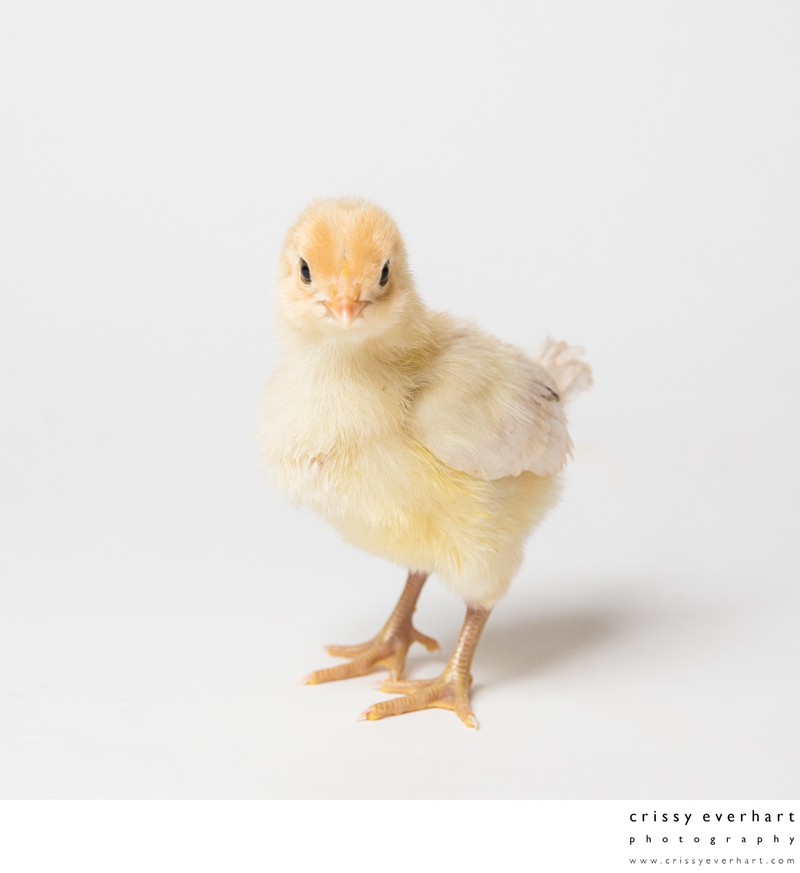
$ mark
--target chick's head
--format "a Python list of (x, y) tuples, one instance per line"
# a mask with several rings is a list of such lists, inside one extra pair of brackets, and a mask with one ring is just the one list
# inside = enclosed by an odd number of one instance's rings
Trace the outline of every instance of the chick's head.
[(380, 336), (413, 316), (418, 301), (408, 269), (404, 245), (396, 226), (388, 214), (373, 204), (356, 198), (313, 201), (289, 232), (281, 255), (277, 299), (278, 321), (293, 332), (311, 338), (328, 337), (342, 342), (355, 343)]

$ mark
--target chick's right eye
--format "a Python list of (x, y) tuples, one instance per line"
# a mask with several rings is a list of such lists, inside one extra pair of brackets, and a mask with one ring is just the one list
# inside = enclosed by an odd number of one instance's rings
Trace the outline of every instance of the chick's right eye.
[(311, 280), (311, 275), (310, 270), (307, 263), (304, 259), (300, 259), (300, 272), (302, 280), (305, 284), (310, 284)]

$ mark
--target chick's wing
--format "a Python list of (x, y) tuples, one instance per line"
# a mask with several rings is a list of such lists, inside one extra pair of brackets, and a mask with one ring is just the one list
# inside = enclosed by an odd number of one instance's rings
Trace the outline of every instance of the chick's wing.
[(425, 447), (448, 466), (478, 478), (490, 480), (519, 475), (526, 470), (542, 476), (557, 472), (568, 458), (571, 448), (562, 405), (552, 376), (542, 364), (526, 356), (519, 350), (470, 326), (453, 324), (443, 331), (440, 351), (431, 361), (427, 376), (415, 399), (412, 427), (415, 436)]

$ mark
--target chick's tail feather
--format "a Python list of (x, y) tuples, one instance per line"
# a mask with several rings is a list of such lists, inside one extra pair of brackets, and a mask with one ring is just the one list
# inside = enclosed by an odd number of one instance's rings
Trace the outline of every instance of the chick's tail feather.
[(555, 383), (555, 388), (561, 400), (565, 401), (569, 399), (575, 394), (590, 387), (593, 382), (592, 372), (590, 366), (579, 358), (584, 352), (583, 348), (570, 346), (565, 341), (556, 341), (552, 337), (548, 337), (541, 348), (539, 354), (539, 360), (551, 375)]

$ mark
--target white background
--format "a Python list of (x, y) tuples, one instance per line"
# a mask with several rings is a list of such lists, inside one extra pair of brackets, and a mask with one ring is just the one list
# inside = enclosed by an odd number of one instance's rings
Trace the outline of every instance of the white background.
[[(800, 773), (798, 692), (798, 315), (800, 11), (791, 3), (342, 3), (18, 4), (0, 19), (0, 182), (0, 441), (0, 796), (44, 798), (449, 798), (796, 797)], [(329, 662), (320, 645), (363, 641), (380, 627), (403, 586), (403, 570), (344, 547), (321, 521), (290, 508), (259, 472), (254, 430), (259, 396), (279, 353), (270, 332), (272, 278), (284, 232), (310, 197), (341, 194), (370, 196), (396, 216), (422, 293), (431, 305), (473, 318), (501, 337), (533, 349), (548, 332), (586, 346), (597, 386), (575, 402), (571, 421), (576, 450), (563, 501), (529, 544), (527, 564), (488, 624), (475, 664), (477, 734), (439, 710), (368, 724), (355, 717), (380, 696), (371, 677), (309, 689), (294, 682)], [(421, 598), (417, 625), (440, 640), (445, 653), (411, 652), (410, 675), (438, 673), (462, 621), (462, 604), (433, 579)]]

